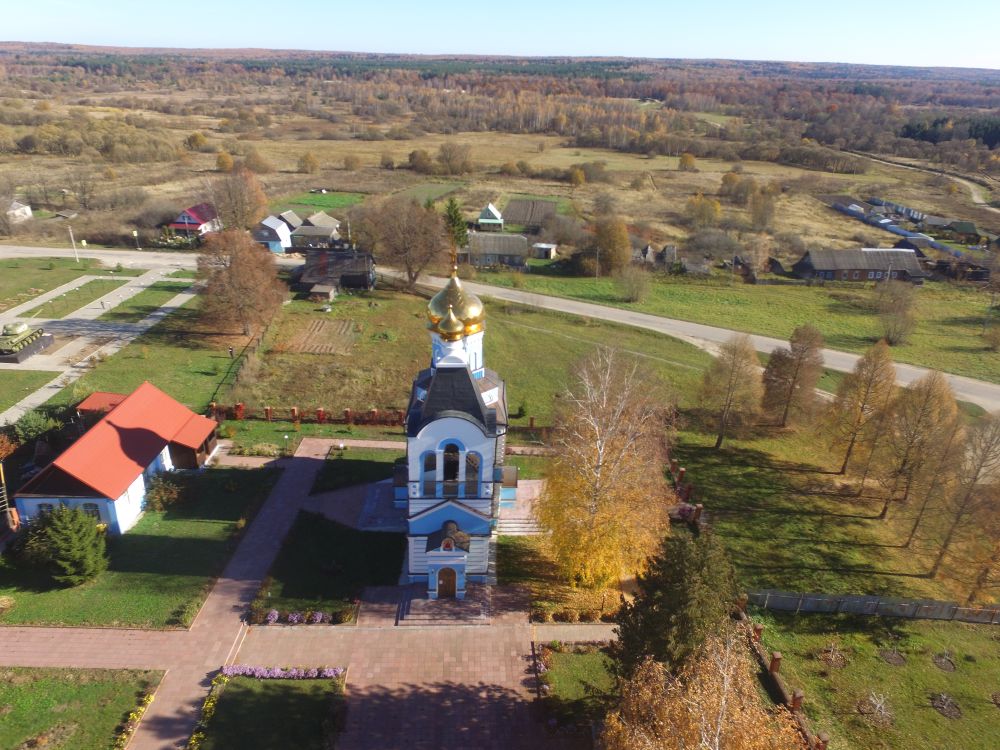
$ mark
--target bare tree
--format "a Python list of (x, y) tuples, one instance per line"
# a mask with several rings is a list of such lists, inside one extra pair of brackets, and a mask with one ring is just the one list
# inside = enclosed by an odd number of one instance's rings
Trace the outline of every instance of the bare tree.
[(791, 411), (805, 415), (812, 413), (816, 398), (815, 389), (823, 368), (823, 336), (817, 329), (807, 324), (796, 328), (791, 335), (789, 348), (783, 348), (773, 351), (763, 374), (765, 410), (780, 414), (779, 426), (786, 427)]
[(96, 175), (93, 170), (84, 167), (75, 170), (71, 175), (69, 184), (79, 208), (87, 210), (92, 209), (97, 188), (97, 180)]
[(948, 509), (950, 522), (928, 577), (935, 578), (955, 538), (956, 533), (962, 524), (978, 511), (996, 512), (997, 491), (996, 486), (1000, 472), (1000, 414), (991, 414), (982, 418), (969, 429), (959, 472), (958, 486)]
[(556, 453), (544, 492), (535, 506), (540, 524), (551, 533), (551, 546), (566, 578), (589, 586), (617, 581), (622, 572), (637, 569), (654, 550), (669, 528), (665, 511), (670, 494), (661, 467), (672, 410), (664, 407), (656, 385), (631, 361), (611, 348), (600, 347), (577, 368), (571, 388), (560, 398), (553, 441)]
[(356, 209), (352, 214), (352, 229), (362, 246), (371, 248), (381, 263), (401, 267), (405, 271), (409, 289), (414, 287), (420, 275), (428, 266), (444, 257), (444, 251), (448, 244), (448, 237), (443, 219), (438, 212), (423, 207), (413, 199), (405, 196), (396, 196), (374, 205)]
[(916, 289), (911, 283), (891, 280), (880, 284), (876, 302), (883, 333), (884, 340), (892, 347), (906, 343), (916, 326)]
[(471, 148), (467, 145), (447, 141), (438, 148), (437, 160), (445, 174), (453, 175), (464, 174), (472, 170), (471, 155)]
[(874, 437), (888, 408), (897, 376), (886, 342), (880, 342), (867, 351), (858, 362), (853, 372), (844, 378), (838, 391), (831, 412), (831, 427), (833, 444), (845, 447), (845, 454), (838, 474), (846, 473), (855, 448), (859, 441)]
[(961, 418), (956, 418), (940, 436), (933, 465), (929, 467), (919, 488), (922, 497), (919, 509), (915, 517), (907, 538), (903, 545), (906, 548), (910, 547), (915, 539), (918, 530), (932, 501), (948, 493), (957, 474), (957, 469), (964, 444), (965, 434), (965, 426)]
[(704, 374), (699, 397), (703, 405), (717, 414), (718, 431), (715, 449), (721, 448), (729, 427), (734, 421), (748, 417), (756, 413), (761, 401), (763, 389), (759, 360), (749, 335), (736, 334), (721, 345), (719, 353)]
[(268, 202), (261, 183), (253, 172), (242, 168), (238, 168), (230, 174), (217, 178), (209, 183), (211, 199), (225, 228), (230, 229), (250, 229), (266, 214)]
[(284, 297), (286, 287), (278, 280), (273, 255), (253, 241), (248, 234), (240, 230), (227, 230), (209, 235), (198, 258), (198, 274), (205, 284), (200, 312), (205, 319), (222, 326), (238, 326), (244, 336), (250, 336), (254, 330), (270, 321)]

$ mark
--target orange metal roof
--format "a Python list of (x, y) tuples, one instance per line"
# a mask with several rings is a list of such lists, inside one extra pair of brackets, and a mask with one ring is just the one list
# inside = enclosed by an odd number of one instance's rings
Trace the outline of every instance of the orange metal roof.
[(34, 494), (42, 493), (55, 468), (95, 490), (102, 496), (118, 499), (170, 441), (197, 449), (216, 423), (196, 414), (148, 382), (145, 382), (98, 422), (22, 490)]
[(77, 405), (77, 411), (82, 412), (106, 412), (110, 411), (128, 397), (123, 394), (109, 392), (95, 391)]

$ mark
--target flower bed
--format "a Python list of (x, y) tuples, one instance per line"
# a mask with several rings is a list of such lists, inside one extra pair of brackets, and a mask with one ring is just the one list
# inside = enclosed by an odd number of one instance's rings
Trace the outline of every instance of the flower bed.
[(292, 668), (284, 669), (277, 667), (266, 667), (246, 665), (227, 665), (222, 668), (221, 674), (226, 677), (233, 677), (237, 676), (250, 677), (257, 679), (340, 679), (346, 671), (342, 667), (301, 668)]
[(116, 750), (125, 750), (131, 740), (132, 736), (138, 727), (147, 708), (153, 701), (154, 697), (154, 693), (144, 693), (139, 700), (136, 708), (129, 712), (122, 724), (117, 730), (112, 746)]

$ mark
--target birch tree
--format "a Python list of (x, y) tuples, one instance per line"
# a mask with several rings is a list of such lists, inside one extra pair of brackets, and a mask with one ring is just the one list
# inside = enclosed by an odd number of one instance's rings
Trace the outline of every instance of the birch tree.
[(720, 352), (704, 374), (699, 397), (703, 406), (717, 415), (717, 437), (715, 449), (721, 448), (729, 428), (733, 422), (746, 418), (756, 413), (761, 402), (763, 391), (760, 363), (750, 337), (745, 334), (736, 334), (720, 346)]
[(571, 387), (561, 399), (552, 442), (556, 452), (543, 492), (535, 505), (539, 524), (549, 532), (554, 555), (566, 579), (584, 585), (600, 585), (617, 581), (623, 572), (638, 570), (668, 530), (667, 508), (675, 501), (663, 474), (667, 431), (672, 412), (658, 396), (655, 385), (630, 361), (613, 349), (601, 347), (577, 368)]

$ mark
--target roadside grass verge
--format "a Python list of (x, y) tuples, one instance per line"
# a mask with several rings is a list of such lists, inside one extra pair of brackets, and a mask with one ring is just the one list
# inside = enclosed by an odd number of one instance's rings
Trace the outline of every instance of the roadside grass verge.
[(11, 596), (14, 605), (0, 616), (2, 624), (28, 624), (164, 628), (190, 624), (214, 580), (235, 548), (234, 533), (249, 520), (266, 497), (276, 476), (273, 471), (220, 468), (176, 477), (183, 486), (182, 500), (164, 512), (147, 511), (131, 531), (108, 540), (110, 562), (108, 570), (92, 582), (70, 588), (57, 587), (44, 571), (21, 569), (8, 558), (0, 559), (0, 596)]
[[(781, 672), (790, 689), (804, 689), (804, 709), (814, 731), (830, 733), (831, 746), (887, 750), (931, 750), (948, 747), (982, 750), (995, 747), (998, 707), (995, 701), (1000, 680), (996, 626), (890, 618), (868, 618), (831, 615), (796, 615), (753, 610), (753, 618), (764, 623), (763, 642), (767, 650), (782, 652)], [(865, 717), (858, 707), (872, 694), (883, 697), (892, 717), (882, 725)], [(932, 695), (944, 693), (954, 699), (961, 711), (961, 718), (946, 718), (931, 705)], [(944, 671), (933, 659), (945, 655)]]
[(97, 259), (83, 258), (78, 263), (68, 258), (32, 258), (12, 258), (0, 260), (0, 311), (19, 305), (42, 293), (53, 289), (84, 275), (110, 275), (133, 276), (144, 272), (137, 269), (126, 269), (118, 270), (105, 267)]
[(159, 281), (113, 308), (103, 313), (98, 319), (122, 323), (132, 323), (139, 322), (158, 310), (175, 296), (190, 289), (190, 284), (174, 281)]
[(24, 313), (24, 317), (59, 319), (93, 302), (99, 298), (121, 287), (126, 281), (96, 279), (90, 281)]
[(3, 716), (0, 726), (0, 748), (21, 748), (64, 747), (76, 750), (105, 750), (112, 746), (117, 728), (135, 707), (140, 696), (154, 689), (162, 677), (162, 673), (153, 671), (49, 668), (0, 667), (0, 706)]

